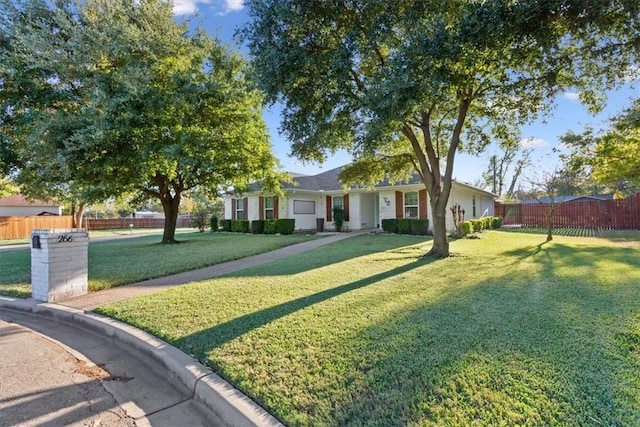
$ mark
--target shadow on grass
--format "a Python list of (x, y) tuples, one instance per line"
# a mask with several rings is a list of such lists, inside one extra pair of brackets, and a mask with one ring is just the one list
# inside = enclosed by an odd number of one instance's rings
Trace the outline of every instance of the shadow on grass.
[[(503, 253), (514, 265), (526, 258), (543, 268), (536, 270), (505, 269), (505, 273), (476, 284), (464, 283), (470, 276), (462, 268), (451, 277), (452, 286), (440, 285), (438, 300), (430, 297), (432, 290), (428, 280), (423, 283), (391, 282), (378, 298), (387, 301), (412, 293), (413, 301), (423, 301), (359, 332), (348, 344), (358, 351), (346, 352), (341, 342), (306, 343), (324, 354), (343, 356), (349, 360), (323, 361), (329, 374), (338, 365), (351, 365), (346, 376), (320, 394), (312, 381), (299, 393), (316, 398), (319, 409), (308, 410), (309, 423), (321, 425), (467, 425), (480, 423), (486, 425), (517, 424), (548, 425), (640, 425), (640, 363), (620, 336), (631, 336), (627, 327), (640, 311), (640, 290), (634, 280), (621, 277), (608, 287), (590, 279), (598, 263), (607, 259), (620, 262), (620, 271), (640, 267), (637, 255), (624, 249), (598, 247), (578, 249), (555, 243)], [(197, 348), (201, 358), (226, 343), (278, 319), (335, 297), (403, 274), (435, 262), (421, 260), (353, 282), (246, 315), (177, 340), (175, 344), (183, 348)], [(287, 423), (296, 418), (296, 411), (306, 410), (278, 401), (278, 408), (269, 408)], [(268, 397), (246, 391), (268, 407)], [(558, 268), (568, 266), (593, 267), (586, 270)], [(294, 325), (303, 332), (307, 325)], [(289, 366), (278, 366), (284, 370), (289, 372)]]
[[(603, 250), (595, 249), (570, 254), (561, 246), (559, 255), (535, 259), (544, 267), (537, 275), (512, 270), (510, 274), (461, 289), (442, 290), (445, 295), (440, 301), (423, 305), (378, 325), (373, 325), (357, 337), (357, 347), (363, 349), (367, 370), (355, 374), (349, 385), (349, 404), (333, 402), (341, 411), (336, 412), (331, 420), (317, 420), (337, 425), (470, 425), (480, 423), (484, 425), (522, 424), (543, 425), (640, 425), (640, 345), (629, 345), (640, 333), (640, 326), (635, 333), (629, 329), (633, 322), (640, 324), (640, 289), (633, 279), (618, 279), (615, 286), (603, 286), (596, 281), (589, 281), (590, 272), (556, 275), (553, 264), (572, 265), (593, 265), (602, 260)], [(612, 255), (640, 268), (636, 253), (635, 264), (621, 251), (614, 250)]]
[(397, 276), (432, 262), (432, 260), (418, 260), (412, 263), (350, 283), (309, 295), (248, 314), (238, 317), (232, 320), (181, 338), (175, 341), (175, 346), (200, 349), (198, 357), (203, 358), (212, 350), (240, 336), (260, 327), (298, 311), (346, 293), (365, 287), (383, 280)]

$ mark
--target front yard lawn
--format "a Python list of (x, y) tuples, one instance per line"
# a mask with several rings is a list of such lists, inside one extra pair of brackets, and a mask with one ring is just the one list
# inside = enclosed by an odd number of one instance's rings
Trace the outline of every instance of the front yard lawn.
[[(160, 237), (156, 235), (90, 243), (88, 251), (89, 263), (89, 289), (93, 291), (183, 272), (266, 252), (296, 243), (300, 243), (318, 237), (311, 235), (291, 235), (285, 236), (263, 235), (245, 235), (233, 233), (193, 233), (183, 233), (178, 236), (182, 243), (174, 245), (158, 244)], [(30, 248), (21, 250), (0, 252), (0, 294), (25, 298), (31, 296), (30, 275)]]
[(544, 236), (493, 231), (481, 234), (481, 238), (452, 241), (452, 258), (436, 261), (419, 258), (431, 244), (410, 236), (363, 235), (251, 269), (101, 308), (103, 313), (145, 329), (197, 357), (289, 425), (640, 425), (640, 242), (556, 236), (551, 243), (542, 244)]

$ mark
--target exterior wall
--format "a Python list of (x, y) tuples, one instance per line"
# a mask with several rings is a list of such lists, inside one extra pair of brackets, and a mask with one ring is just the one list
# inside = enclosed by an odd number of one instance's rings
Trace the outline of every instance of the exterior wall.
[(379, 214), (380, 222), (384, 219), (392, 219), (396, 218), (395, 190), (383, 190), (378, 193), (379, 203)]
[[(320, 199), (323, 198), (310, 193), (296, 193), (290, 195), (287, 203), (289, 215), (288, 217), (295, 219), (295, 230), (316, 230), (316, 218), (325, 218), (325, 212), (320, 210), (324, 204)], [(294, 208), (296, 201), (309, 202), (314, 202), (314, 213), (303, 213), (297, 212)]]
[(57, 215), (62, 215), (62, 207), (58, 206), (4, 206), (0, 208), (0, 216), (35, 216), (43, 212), (46, 212)]

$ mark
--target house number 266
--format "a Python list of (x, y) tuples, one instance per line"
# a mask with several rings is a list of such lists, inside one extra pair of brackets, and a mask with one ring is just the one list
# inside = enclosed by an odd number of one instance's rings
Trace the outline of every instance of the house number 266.
[(73, 236), (71, 235), (59, 235), (58, 238), (57, 242), (59, 243), (72, 242), (73, 240)]

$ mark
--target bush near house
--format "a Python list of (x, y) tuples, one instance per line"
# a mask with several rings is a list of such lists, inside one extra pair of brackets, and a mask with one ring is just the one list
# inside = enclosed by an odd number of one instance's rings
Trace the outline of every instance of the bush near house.
[(283, 219), (267, 220), (257, 220), (251, 221), (250, 228), (251, 233), (256, 234), (274, 234), (289, 235), (294, 233), (295, 227), (295, 219), (291, 219), (281, 218)]
[(462, 223), (460, 229), (461, 233), (463, 236), (466, 235), (473, 233), (474, 228), (473, 227), (472, 223), (470, 221), (466, 221)]
[(502, 218), (498, 217), (484, 217), (482, 218), (466, 220), (462, 225), (461, 228), (462, 235), (465, 235), (485, 230), (494, 229), (500, 228), (502, 222)]
[(501, 227), (503, 218), (499, 217), (492, 217), (492, 223), (491, 228), (494, 229), (498, 229)]
[(383, 219), (381, 222), (383, 231), (387, 233), (407, 234), (414, 235), (428, 235), (429, 221), (426, 219)]
[(265, 220), (264, 231), (265, 234), (276, 234), (277, 230), (276, 224), (276, 220)]
[(284, 235), (288, 235), (293, 234), (293, 233), (295, 229), (295, 219), (288, 219), (282, 218), (284, 219), (277, 219), (276, 222), (276, 229), (277, 233)]
[(410, 219), (404, 218), (400, 218), (402, 219), (398, 219), (398, 234), (410, 234), (411, 227), (410, 226)]
[(221, 227), (223, 231), (227, 232), (231, 232), (232, 230), (232, 220), (229, 220), (225, 219), (221, 221)]
[(396, 219), (383, 219), (381, 222), (383, 231), (387, 233), (397, 233), (398, 231), (398, 220)]
[(246, 220), (241, 220), (237, 219), (235, 220), (231, 220), (231, 232), (249, 233), (250, 231), (250, 221)]
[(427, 235), (429, 227), (429, 221), (426, 219), (411, 219), (409, 225), (410, 223), (410, 234), (415, 235)]
[(254, 234), (264, 234), (265, 224), (265, 220), (255, 220), (251, 222), (251, 233)]

